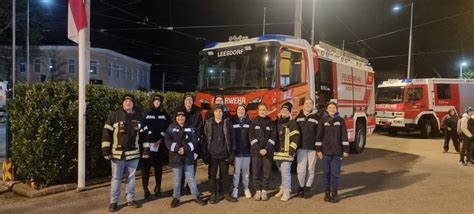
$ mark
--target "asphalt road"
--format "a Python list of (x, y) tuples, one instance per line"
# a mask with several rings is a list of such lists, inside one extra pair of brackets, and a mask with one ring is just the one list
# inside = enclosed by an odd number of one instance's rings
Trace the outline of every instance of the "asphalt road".
[[(317, 164), (316, 180), (312, 189), (317, 194), (310, 199), (293, 198), (288, 202), (281, 202), (278, 198), (272, 197), (266, 202), (257, 202), (250, 199), (240, 198), (238, 203), (231, 203), (223, 201), (216, 205), (209, 205), (202, 207), (192, 202), (185, 202), (190, 200), (190, 196), (183, 197), (184, 204), (172, 210), (169, 205), (171, 201), (170, 197), (148, 201), (138, 200), (143, 205), (138, 210), (122, 206), (125, 202), (124, 193), (121, 198), (121, 213), (182, 213), (186, 212), (193, 213), (474, 213), (474, 204), (472, 200), (474, 193), (474, 166), (462, 166), (458, 164), (459, 155), (455, 153), (442, 153), (442, 139), (420, 139), (413, 135), (402, 133), (400, 137), (392, 137), (381, 134), (376, 134), (369, 137), (366, 149), (362, 154), (351, 156), (343, 160), (343, 169), (341, 180), (340, 195), (342, 199), (338, 204), (324, 203), (321, 185), (321, 163)], [(0, 213), (106, 213), (109, 202), (110, 187), (105, 185), (79, 194), (73, 191), (32, 199), (26, 198), (9, 193), (0, 195)], [(199, 188), (207, 197), (207, 166), (201, 166), (198, 172)], [(163, 191), (172, 190), (172, 173), (166, 173), (163, 178)], [(272, 186), (276, 189), (280, 180), (279, 175), (275, 172), (272, 178)], [(140, 200), (143, 195), (141, 188), (141, 180), (137, 180), (137, 194)], [(295, 176), (293, 176), (293, 190), (297, 189)]]

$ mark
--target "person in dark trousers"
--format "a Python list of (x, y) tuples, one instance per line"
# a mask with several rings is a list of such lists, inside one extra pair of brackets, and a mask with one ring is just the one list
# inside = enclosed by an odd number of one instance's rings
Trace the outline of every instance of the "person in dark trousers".
[[(223, 95), (215, 95), (213, 99), (214, 106), (218, 105), (222, 105), (223, 107), (223, 119), (227, 119), (231, 117), (228, 107), (224, 104), (224, 101), (225, 99)], [(218, 178), (219, 183), (219, 187), (217, 191), (218, 192), (217, 196), (219, 200), (223, 199), (223, 191), (222, 175), (220, 170), (219, 173), (219, 180)], [(214, 117), (214, 115), (212, 109), (206, 112), (205, 119), (204, 123), (210, 119)], [(210, 180), (211, 170), (210, 166), (208, 169), (208, 179)], [(203, 138), (203, 144), (205, 143), (206, 139), (207, 138)]]
[(173, 199), (171, 203), (172, 208), (178, 207), (180, 205), (181, 189), (182, 185), (181, 183), (182, 177), (185, 177), (190, 189), (192, 195), (193, 201), (201, 205), (205, 205), (208, 203), (200, 197), (195, 178), (195, 161), (196, 141), (195, 130), (192, 126), (187, 126), (185, 122), (186, 118), (185, 109), (177, 111), (175, 118), (175, 121), (168, 128), (165, 134), (165, 143), (169, 151), (169, 164), (172, 168), (174, 176), (173, 193)]
[(253, 198), (257, 201), (261, 200), (266, 201), (268, 200), (267, 192), (270, 188), (270, 179), (272, 167), (274, 148), (277, 136), (273, 121), (267, 116), (268, 112), (268, 108), (263, 104), (258, 105), (258, 115), (252, 122), (249, 132), (249, 136), (251, 147), (251, 159), (252, 181), (253, 187), (256, 192)]
[[(222, 95), (215, 95), (215, 96), (213, 99), (214, 106), (217, 105), (222, 105), (223, 107), (223, 119), (226, 119), (231, 117), (228, 107), (226, 106), (224, 100), (225, 102), (225, 97)], [(206, 117), (205, 115), (206, 121), (214, 116), (212, 110), (210, 110), (206, 112)]]
[(140, 158), (140, 144), (142, 145), (143, 151), (143, 158), (149, 158), (149, 145), (148, 141), (151, 133), (143, 121), (141, 115), (134, 110), (134, 96), (130, 94), (126, 94), (123, 98), (122, 104), (123, 108), (111, 113), (104, 125), (102, 135), (102, 154), (105, 159), (111, 161), (112, 176), (111, 183), (111, 195), (109, 211), (114, 212), (118, 210), (118, 201), (120, 196), (122, 177), (125, 172), (126, 180), (126, 194), (127, 204), (129, 207), (138, 208), (135, 196), (135, 174)]
[(291, 187), (291, 166), (296, 152), (300, 137), (298, 129), (298, 126), (295, 121), (291, 119), (291, 114), (292, 104), (288, 102), (282, 106), (278, 117), (276, 121), (276, 128), (278, 135), (274, 156), (274, 160), (275, 160), (281, 174), (281, 183), (280, 190), (275, 196), (286, 202), (290, 199)]
[[(197, 160), (201, 154), (202, 137), (203, 133), (202, 131), (203, 127), (203, 122), (201, 113), (201, 109), (195, 105), (194, 104), (194, 96), (190, 94), (185, 94), (183, 98), (183, 103), (185, 110), (186, 118), (186, 125), (191, 127), (195, 129), (195, 135), (197, 138), (196, 145), (195, 162), (194, 172), (196, 173), (197, 169)], [(190, 190), (188, 186), (186, 185), (183, 190), (183, 194), (189, 194)], [(183, 177), (182, 180), (182, 186), (184, 186), (185, 181)]]
[(349, 157), (349, 146), (347, 130), (344, 119), (340, 117), (338, 112), (336, 112), (337, 108), (337, 104), (333, 102), (329, 102), (324, 113), (321, 121), (318, 126), (316, 146), (317, 155), (319, 159), (322, 159), (323, 163), (323, 186), (325, 193), (324, 201), (335, 203), (338, 203), (338, 191), (341, 169), (342, 157)]
[(449, 142), (451, 138), (453, 141), (453, 145), (457, 153), (461, 152), (460, 151), (459, 146), (459, 136), (457, 132), (457, 124), (459, 119), (455, 109), (450, 109), (447, 114), (443, 119), (443, 124), (445, 128), (444, 132), (445, 136), (444, 141), (444, 153), (448, 152), (449, 148)]
[(317, 113), (314, 109), (314, 101), (310, 98), (305, 98), (303, 108), (296, 117), (295, 120), (299, 128), (300, 140), (297, 151), (297, 175), (299, 186), (298, 193), (298, 197), (303, 198), (311, 198), (311, 188), (313, 185), (315, 174), (315, 168), (317, 160), (316, 149), (315, 145), (318, 125), (320, 119)]
[(245, 198), (251, 198), (252, 196), (251, 192), (249, 188), (250, 168), (250, 149), (249, 132), (251, 121), (249, 117), (246, 112), (246, 106), (242, 104), (239, 104), (236, 110), (236, 115), (232, 119), (233, 132), (232, 133), (232, 141), (234, 145), (235, 158), (234, 163), (233, 186), (232, 196), (235, 198), (238, 198), (238, 190), (240, 179), (241, 174), (242, 176), (242, 183), (244, 188), (244, 192)]
[(472, 159), (472, 150), (471, 142), (474, 141), (474, 108), (469, 106), (465, 108), (466, 114), (464, 114), (461, 120), (461, 134), (463, 143), (462, 146), (460, 154), (460, 164), (464, 166), (467, 166), (467, 161), (474, 165), (474, 161)]
[(206, 152), (204, 156), (209, 160), (210, 175), (209, 190), (211, 194), (210, 201), (211, 204), (215, 204), (219, 202), (217, 195), (218, 191), (219, 182), (217, 179), (217, 174), (219, 170), (223, 186), (222, 191), (226, 200), (232, 202), (237, 202), (237, 199), (231, 196), (229, 192), (231, 180), (229, 173), (229, 163), (234, 161), (235, 156), (231, 136), (232, 129), (231, 128), (231, 124), (229, 119), (223, 119), (223, 106), (219, 104), (213, 108), (214, 116), (206, 121), (204, 130), (204, 134), (207, 144), (203, 146), (206, 147)]
[(162, 168), (164, 164), (168, 158), (168, 150), (164, 144), (164, 134), (166, 130), (170, 123), (170, 118), (167, 112), (162, 108), (162, 104), (164, 100), (163, 96), (159, 94), (152, 94), (150, 101), (150, 110), (147, 111), (144, 116), (145, 122), (149, 130), (152, 132), (150, 140), (150, 157), (147, 159), (142, 159), (143, 166), (142, 179), (142, 184), (144, 192), (144, 198), (148, 200), (151, 196), (148, 186), (150, 174), (150, 170), (153, 166), (155, 175), (155, 184), (154, 193), (155, 197), (160, 197), (161, 195)]

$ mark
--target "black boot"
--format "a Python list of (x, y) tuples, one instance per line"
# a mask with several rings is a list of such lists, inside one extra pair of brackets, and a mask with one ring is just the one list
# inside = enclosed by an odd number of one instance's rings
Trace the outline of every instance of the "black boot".
[(337, 191), (333, 191), (331, 194), (331, 202), (333, 203), (337, 203), (339, 199), (338, 198), (338, 192)]
[(196, 199), (193, 199), (194, 202), (202, 206), (207, 205), (207, 201), (203, 200), (202, 198), (198, 196)]
[(114, 212), (118, 211), (118, 207), (117, 203), (111, 203), (108, 210), (110, 211), (108, 212)]
[(171, 208), (175, 208), (179, 206), (180, 204), (180, 200), (176, 198), (173, 198), (173, 199), (171, 203)]
[(325, 191), (325, 194), (324, 201), (329, 202), (331, 201), (330, 191)]
[(211, 194), (209, 202), (211, 204), (217, 204), (218, 202), (217, 196), (214, 192), (213, 194)]
[(230, 195), (229, 194), (225, 194), (224, 197), (224, 199), (230, 202), (237, 202), (238, 200)]
[(307, 199), (311, 198), (312, 196), (311, 191), (311, 187), (304, 187), (304, 198)]
[(300, 198), (303, 198), (304, 196), (304, 188), (303, 187), (299, 187), (297, 196)]
[(148, 189), (147, 187), (145, 190), (144, 188), (144, 199), (146, 200), (151, 198), (151, 194), (149, 190)]

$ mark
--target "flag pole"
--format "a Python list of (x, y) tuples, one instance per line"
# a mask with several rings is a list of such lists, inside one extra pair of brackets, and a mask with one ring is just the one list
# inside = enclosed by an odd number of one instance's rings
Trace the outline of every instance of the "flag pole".
[(86, 156), (86, 86), (88, 82), (89, 78), (90, 62), (90, 32), (89, 28), (90, 24), (90, 0), (84, 0), (84, 4), (86, 12), (87, 22), (87, 27), (79, 31), (79, 56), (78, 54), (79, 62), (79, 98), (78, 127), (78, 179), (77, 192), (86, 191), (85, 182), (86, 172), (85, 168)]

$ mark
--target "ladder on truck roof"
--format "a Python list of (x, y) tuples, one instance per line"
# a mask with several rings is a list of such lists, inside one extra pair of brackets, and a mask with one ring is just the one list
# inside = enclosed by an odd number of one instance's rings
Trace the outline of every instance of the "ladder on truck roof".
[(332, 60), (334, 62), (339, 62), (347, 64), (351, 66), (352, 67), (367, 67), (367, 69), (372, 71), (372, 67), (371, 67), (369, 62), (368, 59), (362, 57), (347, 51), (343, 50), (342, 50), (327, 43), (323, 42), (320, 42), (314, 47), (317, 51), (319, 56)]

